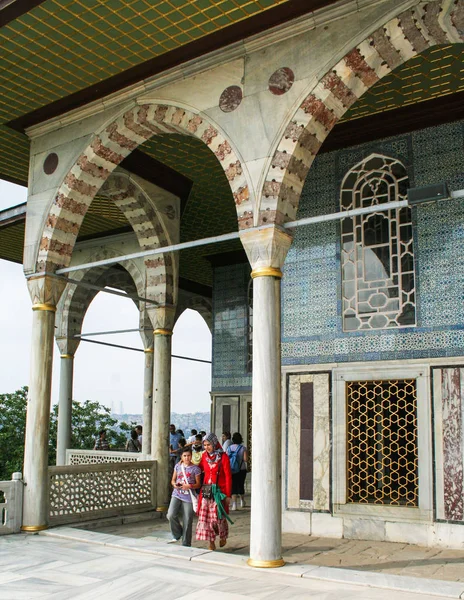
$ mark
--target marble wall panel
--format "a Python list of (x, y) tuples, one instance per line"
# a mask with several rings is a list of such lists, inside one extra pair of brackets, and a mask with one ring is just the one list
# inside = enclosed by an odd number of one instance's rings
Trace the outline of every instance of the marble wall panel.
[[(330, 500), (330, 436), (329, 373), (310, 373), (306, 374), (290, 375), (289, 379), (288, 406), (287, 447), (287, 504), (288, 508), (323, 510), (329, 510)], [(313, 383), (313, 487), (312, 500), (302, 499), (300, 489), (300, 479), (301, 419), (301, 384)]]
[(436, 493), (437, 517), (451, 521), (464, 521), (464, 367), (457, 366), (452, 368), (434, 369), (433, 373), (434, 391), (435, 423), (436, 482)]

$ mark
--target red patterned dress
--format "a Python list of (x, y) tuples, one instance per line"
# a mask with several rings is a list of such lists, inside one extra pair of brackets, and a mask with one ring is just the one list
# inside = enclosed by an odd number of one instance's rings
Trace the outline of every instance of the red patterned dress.
[[(217, 512), (217, 506), (214, 499), (205, 500), (200, 492), (198, 511), (198, 520), (196, 532), (196, 539), (200, 541), (205, 541), (214, 542), (218, 534), (221, 540), (226, 540), (228, 536), (228, 524), (225, 518), (218, 519)], [(204, 451), (199, 466), (204, 473), (204, 484), (217, 484), (226, 497), (230, 497), (232, 488), (232, 480), (229, 457), (224, 453), (209, 455)], [(224, 503), (224, 508), (228, 514), (228, 506)]]

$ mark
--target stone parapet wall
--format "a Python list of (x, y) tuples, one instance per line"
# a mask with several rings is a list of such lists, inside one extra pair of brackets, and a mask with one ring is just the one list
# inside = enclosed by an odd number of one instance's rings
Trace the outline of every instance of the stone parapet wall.
[(0, 499), (0, 535), (19, 533), (20, 531), (22, 520), (23, 492), (23, 483), (21, 473), (14, 473), (11, 481), (0, 481), (0, 494), (3, 494), (3, 501)]
[(50, 525), (57, 525), (153, 510), (156, 506), (156, 495), (155, 491), (156, 475), (156, 461), (140, 461), (134, 462), (83, 465), (75, 466), (49, 467)]

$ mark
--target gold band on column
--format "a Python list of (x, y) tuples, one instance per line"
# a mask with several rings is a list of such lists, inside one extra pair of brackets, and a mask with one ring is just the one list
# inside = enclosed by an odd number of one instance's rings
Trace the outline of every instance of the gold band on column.
[(67, 359), (73, 359), (74, 357), (74, 355), (68, 354), (64, 354), (60, 355), (60, 358)]
[(148, 348), (143, 350), (145, 351), (143, 352), (148, 353), (154, 353), (154, 348)]
[(162, 335), (171, 336), (173, 335), (173, 331), (168, 329), (159, 328), (154, 330), (154, 335)]
[(37, 526), (21, 526), (21, 531), (23, 531), (29, 533), (33, 533), (45, 530), (46, 529), (48, 529), (48, 525), (41, 525)]
[(56, 306), (51, 304), (45, 303), (43, 303), (33, 304), (32, 309), (34, 311), (45, 311), (56, 312)]
[(285, 562), (282, 558), (274, 560), (266, 561), (255, 560), (251, 558), (247, 560), (248, 565), (255, 568), (275, 568), (283, 566)]
[(283, 275), (281, 270), (279, 268), (271, 267), (262, 267), (255, 269), (251, 272), (251, 276), (253, 279), (257, 277), (265, 277), (263, 276), (275, 277), (281, 279)]
[(167, 512), (168, 510), (168, 506), (160, 506), (156, 508), (156, 512)]

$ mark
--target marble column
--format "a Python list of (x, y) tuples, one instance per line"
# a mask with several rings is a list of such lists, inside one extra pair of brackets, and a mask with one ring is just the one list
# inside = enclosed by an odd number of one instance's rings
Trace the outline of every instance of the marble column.
[(153, 394), (154, 372), (154, 346), (144, 349), (145, 356), (144, 377), (143, 415), (143, 426), (142, 449), (142, 454), (151, 455), (152, 422)]
[(56, 466), (66, 465), (66, 450), (71, 448), (72, 410), (73, 380), (74, 358), (74, 354), (61, 354), (60, 369), (60, 382), (58, 412), (57, 445)]
[(171, 349), (172, 333), (175, 311), (174, 307), (164, 307), (156, 309), (155, 323), (160, 326), (154, 329), (154, 339), (153, 402), (151, 454), (157, 462), (157, 511), (166, 512), (169, 504), (170, 487), (169, 483), (171, 478), (169, 463), (169, 430), (171, 406)]
[(265, 568), (279, 567), (284, 564), (281, 545), (282, 523), (282, 460), (279, 442), (272, 444), (272, 453), (262, 440), (280, 440), (282, 431), (280, 335), (280, 280), (282, 276), (281, 268), (291, 242), (291, 236), (277, 226), (261, 231), (244, 232), (241, 236), (242, 243), (252, 266), (253, 290), (253, 362), (252, 385), (252, 439), (253, 455), (252, 486), (250, 542), (250, 557), (247, 564), (254, 567)]
[(65, 286), (65, 282), (49, 276), (38, 276), (28, 278), (28, 286), (33, 305), (30, 375), (26, 422), (24, 470), (24, 496), (22, 530), (28, 532), (35, 532), (47, 528), (49, 520), (48, 453), (52, 370), (54, 331), (56, 306)]

